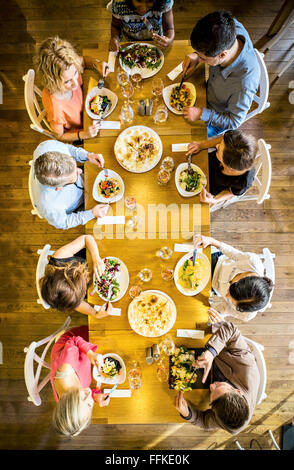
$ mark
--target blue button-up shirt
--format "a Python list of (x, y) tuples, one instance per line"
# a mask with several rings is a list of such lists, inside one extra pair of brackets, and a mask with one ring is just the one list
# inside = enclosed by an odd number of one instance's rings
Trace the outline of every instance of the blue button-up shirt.
[(207, 102), (208, 108), (203, 108), (200, 119), (208, 125), (219, 127), (226, 130), (238, 128), (244, 121), (252, 103), (253, 98), (258, 89), (260, 78), (260, 69), (256, 55), (250, 38), (248, 33), (241, 23), (234, 19), (236, 26), (236, 31), (237, 35), (242, 41), (244, 45), (242, 50), (233, 63), (226, 67), (219, 65), (209, 67), (209, 79), (207, 83)]
[[(83, 175), (80, 175), (76, 183), (67, 185), (58, 190), (54, 187), (41, 184), (34, 175), (33, 166), (32, 169), (32, 179), (33, 197), (34, 203), (40, 215), (46, 219), (48, 223), (58, 228), (65, 230), (76, 226), (85, 224), (94, 217), (91, 210), (74, 212), (84, 201), (84, 189)], [(34, 160), (43, 154), (50, 151), (55, 151), (72, 156), (78, 162), (83, 163), (88, 160), (88, 153), (82, 148), (75, 147), (72, 145), (53, 140), (49, 140), (41, 143), (36, 149), (34, 153)]]

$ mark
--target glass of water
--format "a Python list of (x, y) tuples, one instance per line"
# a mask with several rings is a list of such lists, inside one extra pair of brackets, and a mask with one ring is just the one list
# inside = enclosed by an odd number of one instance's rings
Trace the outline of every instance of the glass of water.
[(131, 123), (132, 122), (134, 117), (134, 113), (132, 108), (129, 104), (125, 102), (122, 107), (120, 116), (122, 121), (127, 124)]
[(164, 353), (168, 356), (172, 355), (174, 352), (175, 348), (175, 344), (171, 336), (170, 335), (166, 335), (160, 343), (159, 346)]
[(157, 365), (157, 369), (156, 371), (158, 380), (163, 383), (168, 381), (169, 375), (169, 369), (168, 364), (165, 360), (161, 359), (160, 360)]
[(154, 121), (157, 123), (165, 123), (168, 117), (168, 110), (166, 106), (162, 104), (156, 108), (156, 109), (154, 117)]
[(160, 248), (159, 252), (159, 256), (164, 260), (170, 259), (172, 255), (172, 251), (170, 247), (165, 246), (161, 248)]
[(129, 385), (132, 391), (141, 389), (142, 383), (142, 373), (141, 368), (139, 362), (135, 361), (131, 361), (133, 362), (130, 365), (130, 369), (128, 373), (128, 375)]
[(139, 276), (142, 281), (145, 282), (149, 282), (151, 280), (152, 276), (152, 271), (148, 268), (144, 268), (139, 272)]

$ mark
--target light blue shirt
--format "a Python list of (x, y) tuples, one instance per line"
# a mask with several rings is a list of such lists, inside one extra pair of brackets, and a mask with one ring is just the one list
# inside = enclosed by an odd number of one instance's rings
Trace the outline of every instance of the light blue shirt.
[(250, 108), (254, 97), (258, 89), (260, 78), (260, 68), (254, 50), (253, 45), (248, 33), (241, 23), (234, 19), (236, 27), (237, 36), (241, 39), (244, 44), (243, 48), (239, 55), (232, 64), (224, 68), (219, 65), (209, 67), (209, 79), (207, 83), (207, 103), (208, 107), (203, 109), (200, 119), (208, 125), (222, 128), (228, 130), (237, 128), (243, 123)]
[[(68, 185), (57, 191), (55, 187), (53, 187), (41, 184), (36, 178), (32, 166), (32, 177), (33, 197), (34, 203), (40, 215), (47, 220), (49, 224), (57, 228), (66, 230), (76, 226), (85, 224), (94, 217), (91, 210), (74, 212), (84, 201), (84, 186), (83, 175), (80, 175), (76, 183)], [(41, 143), (34, 152), (34, 160), (46, 152), (55, 151), (72, 156), (77, 162), (82, 163), (88, 160), (88, 153), (83, 148), (79, 148), (72, 145), (53, 140), (48, 140)]]

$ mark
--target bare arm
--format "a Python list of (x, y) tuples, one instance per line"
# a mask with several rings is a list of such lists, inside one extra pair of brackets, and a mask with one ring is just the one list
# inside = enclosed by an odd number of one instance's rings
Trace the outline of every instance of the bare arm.
[(99, 256), (98, 247), (94, 238), (92, 235), (82, 235), (77, 238), (71, 242), (61, 247), (55, 251), (53, 257), (56, 258), (66, 258), (74, 256), (77, 252), (84, 248), (88, 248), (92, 256)]
[(112, 16), (111, 29), (111, 38), (109, 44), (109, 50), (114, 51), (118, 51), (120, 46), (120, 40), (122, 24), (122, 21)]

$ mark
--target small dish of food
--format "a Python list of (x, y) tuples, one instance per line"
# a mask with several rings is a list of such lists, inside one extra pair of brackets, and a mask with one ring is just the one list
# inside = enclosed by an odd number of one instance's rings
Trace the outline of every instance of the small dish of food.
[(98, 377), (102, 381), (100, 382), (107, 384), (117, 384), (115, 383), (121, 384), (125, 381), (126, 377), (126, 367), (124, 362), (122, 358), (118, 355), (114, 353), (108, 353), (103, 355), (103, 364), (98, 372), (96, 365), (94, 366), (92, 371), (93, 377), (97, 382)]
[(188, 168), (188, 163), (181, 163), (177, 168), (175, 174), (175, 181), (178, 192), (184, 197), (191, 197), (196, 195), (200, 193), (203, 187), (205, 187), (207, 183), (207, 179), (205, 175), (201, 169), (196, 165), (192, 163), (191, 166), (191, 173), (189, 173)]
[(119, 174), (114, 171), (109, 169), (105, 170), (103, 169), (97, 176), (94, 183), (92, 193), (94, 199), (99, 202), (103, 203), (107, 202), (112, 203), (119, 201), (123, 197), (125, 188), (124, 183), (122, 179)]
[(192, 296), (196, 295), (202, 291), (206, 286), (210, 278), (211, 272), (211, 268), (210, 263), (206, 255), (199, 250), (198, 249), (195, 261), (195, 265), (193, 267), (193, 252), (188, 253), (183, 256), (178, 262), (175, 268), (174, 275), (174, 281), (177, 288), (182, 294), (188, 296)]
[(95, 87), (90, 90), (86, 98), (85, 105), (86, 111), (90, 118), (94, 120), (105, 119), (109, 115), (110, 115), (115, 108), (117, 104), (118, 99), (117, 95), (110, 90), (106, 88), (101, 88)]
[[(129, 274), (126, 265), (119, 259), (115, 257), (107, 257), (103, 259), (105, 266), (105, 270), (99, 281), (94, 276), (94, 287), (97, 287), (97, 293), (99, 297), (106, 301), (114, 302), (120, 300), (125, 294), (128, 288), (129, 282)], [(111, 290), (111, 295), (109, 299), (109, 298), (110, 288)]]
[(195, 87), (192, 83), (188, 82), (184, 82), (180, 90), (179, 89), (180, 83), (175, 84), (167, 86), (163, 90), (163, 98), (165, 103), (169, 110), (176, 114), (181, 115), (183, 114), (183, 109), (186, 107), (190, 107), (194, 106), (196, 99), (196, 91)]

